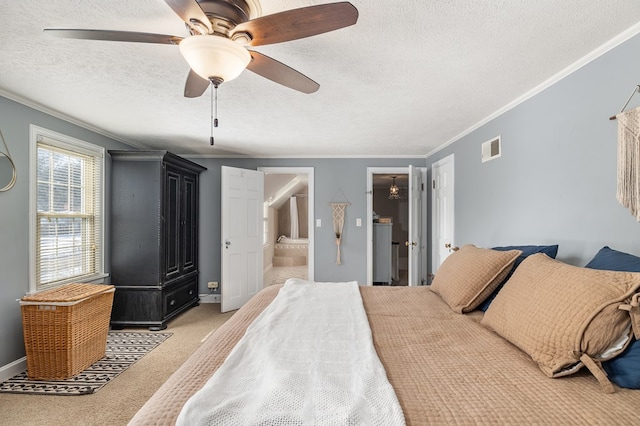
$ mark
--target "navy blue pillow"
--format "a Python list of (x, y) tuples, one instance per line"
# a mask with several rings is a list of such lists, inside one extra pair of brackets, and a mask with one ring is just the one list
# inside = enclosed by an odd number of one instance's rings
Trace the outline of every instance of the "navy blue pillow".
[(603, 270), (623, 271), (628, 272), (640, 272), (640, 257), (639, 257), (612, 249), (605, 245), (585, 267), (587, 268)]
[(496, 296), (499, 291), (510, 278), (520, 263), (527, 257), (533, 254), (539, 253), (543, 253), (551, 258), (555, 258), (557, 254), (558, 245), (539, 246), (533, 245), (526, 245), (522, 246), (493, 247), (494, 250), (504, 251), (515, 250), (521, 250), (522, 254), (516, 258), (513, 267), (508, 275), (482, 304), (477, 308), (484, 312), (487, 310), (490, 304)]
[[(603, 367), (607, 373), (610, 380), (619, 386), (634, 389), (640, 389), (640, 342), (632, 337), (632, 340), (628, 347), (620, 355), (613, 359), (602, 363)], [(605, 245), (585, 267), (593, 269), (634, 272), (640, 272), (640, 257), (615, 250)]]
[(632, 340), (628, 347), (619, 355), (611, 360), (602, 362), (603, 367), (611, 381), (621, 387), (633, 389), (640, 389), (640, 342), (632, 336)]

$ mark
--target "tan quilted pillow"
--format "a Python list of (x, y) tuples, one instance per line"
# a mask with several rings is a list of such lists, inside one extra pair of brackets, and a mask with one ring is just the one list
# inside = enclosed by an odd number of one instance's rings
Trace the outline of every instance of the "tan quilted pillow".
[[(640, 287), (640, 273), (606, 271), (582, 268), (565, 264), (541, 254), (535, 254), (524, 260), (498, 294), (487, 310), (481, 322), (529, 354), (547, 376), (558, 377), (574, 373), (586, 363), (607, 390), (614, 391), (603, 372), (599, 377), (599, 368), (592, 360), (609, 359), (621, 352), (630, 333), (631, 320), (628, 312), (618, 309), (620, 305), (629, 304), (632, 296)], [(615, 347), (617, 342), (618, 348), (605, 354), (605, 351)]]
[(504, 279), (511, 270), (516, 259), (522, 253), (520, 250), (500, 251), (476, 247), (472, 245), (465, 245), (459, 250), (451, 254), (440, 266), (430, 287), (434, 292), (438, 293), (455, 312), (464, 313), (472, 311), (482, 303)]

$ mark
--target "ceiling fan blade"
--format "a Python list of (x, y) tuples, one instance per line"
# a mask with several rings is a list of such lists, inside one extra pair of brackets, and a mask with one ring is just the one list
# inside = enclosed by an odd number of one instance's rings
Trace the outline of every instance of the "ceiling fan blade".
[(207, 27), (209, 33), (213, 32), (211, 23), (202, 9), (195, 0), (164, 0), (171, 8), (184, 22), (188, 24), (195, 20), (199, 21)]
[(189, 98), (193, 98), (201, 96), (210, 85), (210, 81), (204, 79), (192, 70), (190, 70), (189, 74), (185, 83), (184, 96)]
[(249, 70), (272, 81), (301, 92), (309, 94), (315, 92), (319, 89), (319, 84), (297, 71), (267, 56), (254, 51), (250, 51), (252, 59), (247, 68)]
[(233, 30), (233, 34), (244, 32), (248, 33), (252, 39), (248, 44), (252, 46), (258, 46), (294, 40), (332, 31), (355, 24), (358, 18), (358, 11), (350, 2), (338, 2), (300, 8), (261, 17), (237, 25)]
[(122, 31), (101, 30), (87, 29), (44, 29), (43, 31), (49, 35), (64, 38), (111, 41), (132, 42), (167, 44), (173, 44), (177, 45), (182, 39), (182, 37), (160, 34)]

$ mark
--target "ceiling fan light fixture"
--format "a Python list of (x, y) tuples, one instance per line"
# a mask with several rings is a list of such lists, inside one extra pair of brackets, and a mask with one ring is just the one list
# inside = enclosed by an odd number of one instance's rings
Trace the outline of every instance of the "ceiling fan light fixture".
[(239, 76), (241, 72), (245, 69), (251, 60), (251, 56), (248, 50), (231, 40), (221, 36), (213, 35), (197, 35), (185, 38), (180, 42), (179, 47), (181, 54), (194, 72), (204, 79), (209, 80), (213, 78), (225, 81), (229, 81)]

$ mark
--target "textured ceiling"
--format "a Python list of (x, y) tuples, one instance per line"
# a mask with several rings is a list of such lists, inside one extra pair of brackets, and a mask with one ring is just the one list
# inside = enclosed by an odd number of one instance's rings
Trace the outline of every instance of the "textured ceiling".
[[(365, 156), (424, 155), (458, 136), (625, 31), (633, 31), (640, 19), (639, 0), (485, 0), (402, 0), (352, 0), (360, 13), (357, 25), (303, 40), (254, 48), (306, 74), (322, 86), (314, 95), (301, 94), (245, 71), (238, 79), (220, 85), (218, 113), (221, 126), (216, 129), (216, 146), (210, 147), (210, 94), (191, 100), (182, 96), (188, 67), (176, 46), (60, 39), (43, 35), (42, 28), (90, 28), (187, 35), (184, 24), (162, 0), (32, 0), (2, 1), (0, 5), (0, 94), (66, 117), (87, 127), (136, 146), (165, 149), (184, 154), (270, 156)], [(304, 0), (261, 0), (263, 15), (328, 1)]]
[(270, 202), (270, 206), (276, 208), (281, 207), (288, 198), (296, 194), (308, 194), (308, 174), (284, 174), (267, 172), (264, 176), (264, 200)]

